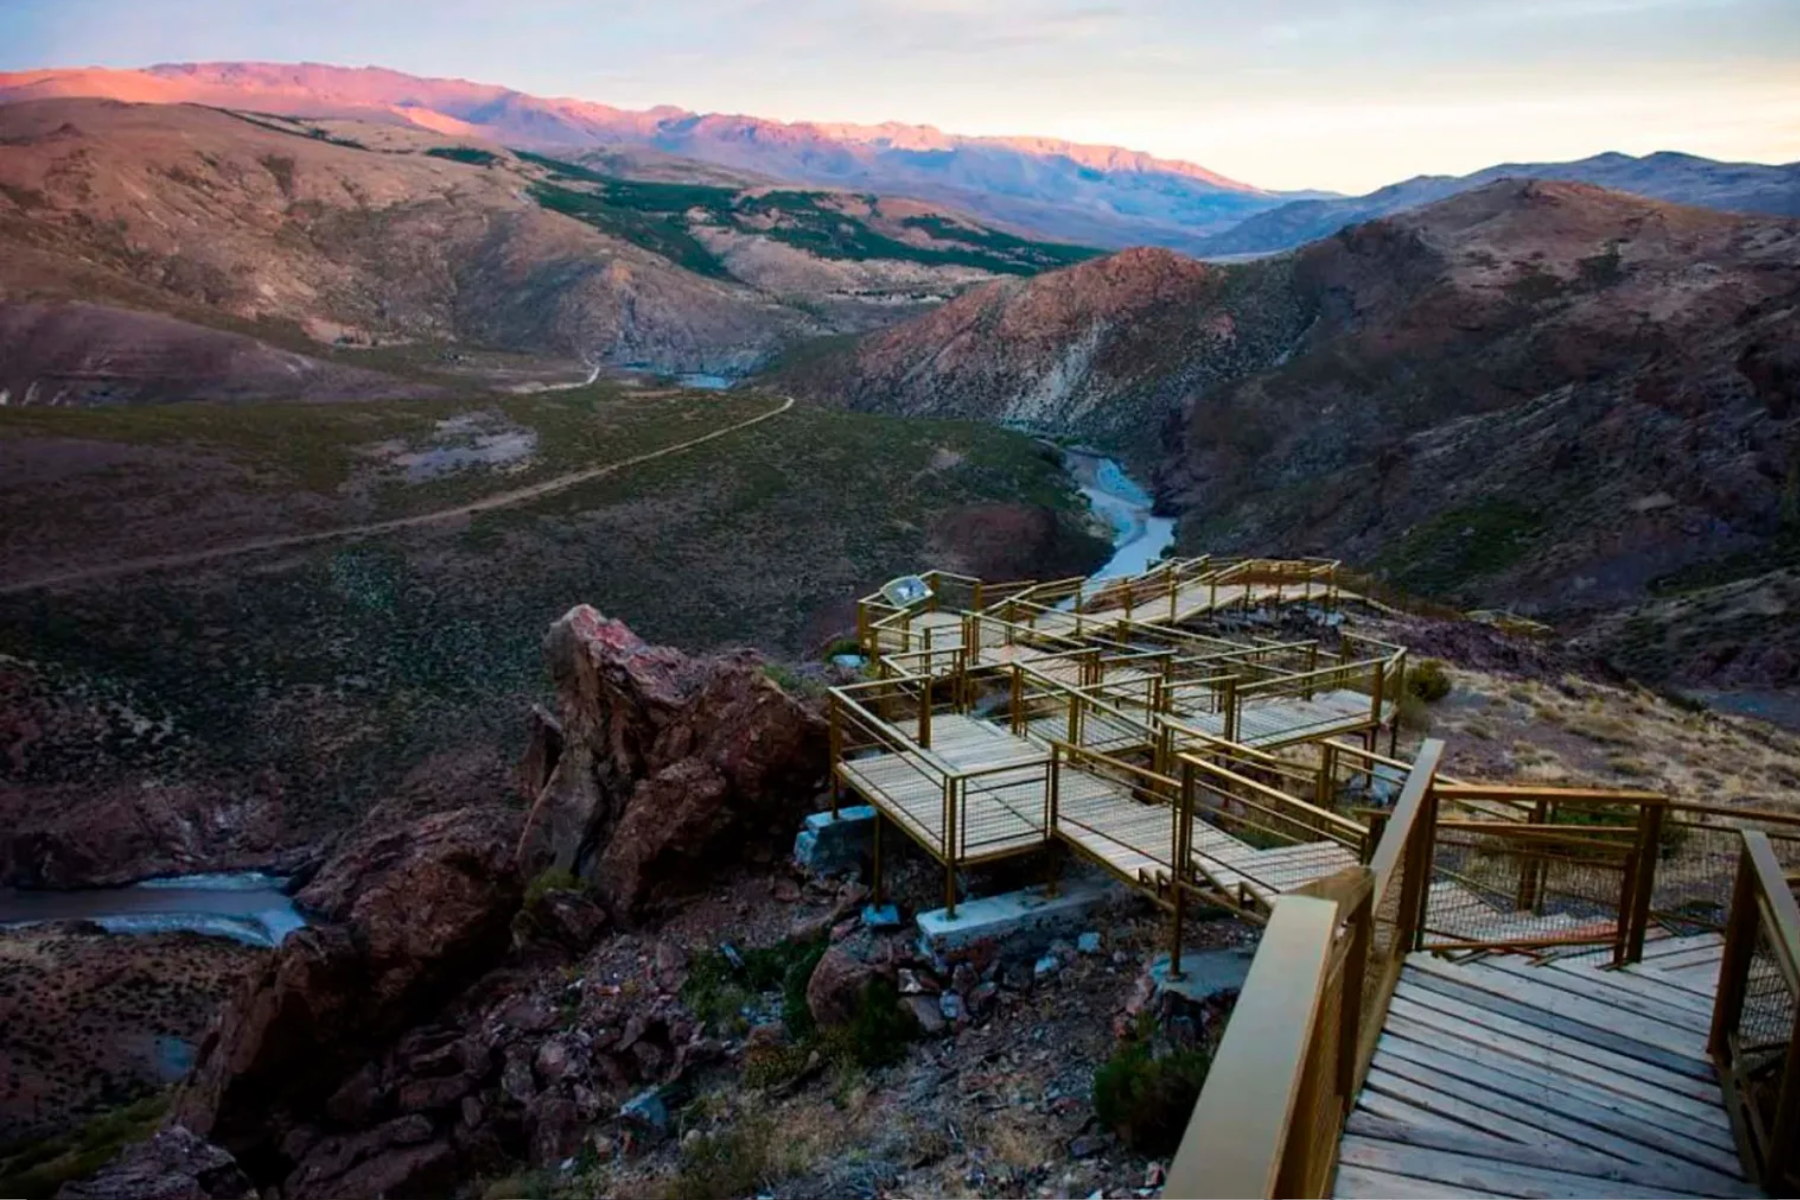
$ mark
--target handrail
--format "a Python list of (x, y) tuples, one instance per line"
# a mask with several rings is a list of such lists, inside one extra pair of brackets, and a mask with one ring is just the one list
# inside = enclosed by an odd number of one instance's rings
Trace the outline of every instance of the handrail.
[[(1800, 905), (1766, 833), (1745, 829), (1727, 926), (1709, 1046), (1733, 1115), (1742, 1156), (1765, 1189), (1775, 1196), (1800, 1193)], [(1745, 1029), (1746, 1009), (1769, 995), (1752, 993), (1753, 967), (1760, 951), (1773, 960), (1773, 978), (1767, 969), (1755, 978), (1763, 986), (1776, 981), (1787, 991), (1786, 1006), (1759, 1004), (1752, 1029)], [(1768, 1040), (1785, 1033), (1785, 1047)], [(1785, 1020), (1785, 1028), (1770, 1023)]]
[(1291, 806), (1344, 834), (1348, 844), (1360, 846), (1366, 831), (1364, 826), (1339, 814), (1322, 808), (1217, 765), (1195, 755), (1185, 753), (1178, 756), (1185, 767), (1203, 772), (1245, 786), (1269, 799), (1278, 800), (1283, 804)]
[(1289, 1196), (1279, 1185), (1287, 1147), (1300, 1105), (1302, 1081), (1321, 1013), (1338, 923), (1338, 905), (1330, 901), (1292, 894), (1278, 898), (1185, 1133), (1171, 1165), (1164, 1194), (1198, 1199)]

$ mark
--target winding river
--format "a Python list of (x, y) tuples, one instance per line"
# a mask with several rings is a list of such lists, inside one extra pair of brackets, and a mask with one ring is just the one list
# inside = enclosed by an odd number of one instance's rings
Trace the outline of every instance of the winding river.
[(1146, 490), (1126, 473), (1117, 461), (1088, 451), (1066, 451), (1067, 466), (1095, 512), (1113, 527), (1114, 554), (1091, 578), (1101, 580), (1139, 573), (1151, 567), (1174, 542), (1176, 519), (1152, 515), (1153, 500)]
[(156, 879), (122, 887), (59, 891), (0, 889), (0, 928), (66, 921), (87, 921), (116, 934), (188, 931), (230, 938), (253, 945), (271, 947), (306, 922), (284, 890), (285, 880), (266, 874), (249, 872), (229, 874), (201, 874)]

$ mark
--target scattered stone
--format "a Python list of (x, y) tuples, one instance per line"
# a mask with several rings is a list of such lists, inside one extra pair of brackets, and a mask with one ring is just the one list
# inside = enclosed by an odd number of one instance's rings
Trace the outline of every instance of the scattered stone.
[(941, 990), (941, 986), (932, 974), (909, 968), (900, 968), (897, 973), (897, 981), (898, 991), (903, 995), (914, 995), (935, 994)]
[(967, 995), (972, 992), (979, 983), (979, 975), (969, 963), (958, 963), (952, 972), (950, 984), (955, 991)]
[(948, 1026), (938, 998), (925, 995), (904, 996), (902, 1002), (916, 1019), (923, 1033), (929, 1036), (935, 1036), (944, 1032)]
[(1046, 954), (1037, 960), (1033, 968), (1033, 975), (1035, 980), (1042, 981), (1054, 975), (1060, 968), (1062, 964), (1060, 959), (1054, 954)]
[(622, 1106), (619, 1112), (620, 1118), (660, 1134), (667, 1131), (669, 1124), (669, 1114), (659, 1088), (651, 1088), (633, 1097)]
[(944, 1021), (952, 1023), (966, 1019), (967, 1013), (962, 996), (954, 991), (946, 991), (938, 998), (939, 1010)]
[(832, 942), (841, 942), (855, 932), (858, 926), (858, 918), (853, 917), (836, 923), (831, 929), (830, 938)]
[(1124, 949), (1114, 950), (1111, 960), (1114, 966), (1127, 966), (1130, 962), (1130, 956)]
[(184, 1126), (177, 1125), (161, 1131), (145, 1141), (130, 1145), (92, 1176), (64, 1184), (56, 1194), (59, 1200), (232, 1200), (255, 1199), (255, 1187), (227, 1151), (196, 1136)]
[(1147, 1166), (1143, 1187), (1148, 1188), (1155, 1188), (1163, 1186), (1167, 1173), (1164, 1164), (1157, 1162), (1152, 1162)]
[(998, 995), (998, 986), (990, 981), (977, 986), (969, 996), (969, 1005), (971, 1012), (977, 1015), (982, 1015), (991, 1009)]
[(1076, 944), (1078, 952), (1084, 955), (1095, 955), (1101, 953), (1102, 943), (1101, 936), (1098, 932), (1090, 931), (1080, 935)]
[(1103, 1135), (1093, 1134), (1083, 1134), (1074, 1138), (1069, 1145), (1070, 1155), (1077, 1160), (1095, 1157), (1106, 1149), (1107, 1140)]

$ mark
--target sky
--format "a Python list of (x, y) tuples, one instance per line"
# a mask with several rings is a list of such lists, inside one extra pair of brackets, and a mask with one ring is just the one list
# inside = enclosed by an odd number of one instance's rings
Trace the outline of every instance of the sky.
[(417, 74), (451, 76), (633, 108), (661, 104), (790, 120), (920, 123), (964, 134), (1031, 134), (1126, 146), (1192, 162), (1262, 187), (1360, 192), (1420, 173), (1463, 173), (1502, 161), (1562, 161), (1612, 149), (1635, 154), (1670, 148), (1734, 161), (1800, 161), (1800, 0), (1009, 0), (188, 0), (0, 0), (0, 69), (247, 59), (385, 66)]

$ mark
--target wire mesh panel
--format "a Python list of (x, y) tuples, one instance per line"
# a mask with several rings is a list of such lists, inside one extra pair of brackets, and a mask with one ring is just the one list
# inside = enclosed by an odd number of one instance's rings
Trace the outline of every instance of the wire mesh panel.
[(1722, 928), (1730, 905), (1732, 881), (1742, 849), (1744, 829), (1758, 829), (1767, 835), (1777, 862), (1789, 873), (1800, 872), (1800, 818), (1768, 813), (1751, 813), (1718, 806), (1670, 803), (1661, 836), (1651, 908), (1651, 915), (1677, 934)]
[(1438, 821), (1433, 846), (1433, 872), (1425, 914), (1424, 944), (1427, 948), (1520, 947), (1619, 940), (1626, 925), (1637, 829), (1584, 829), (1574, 834), (1546, 825), (1523, 825), (1474, 821)]

